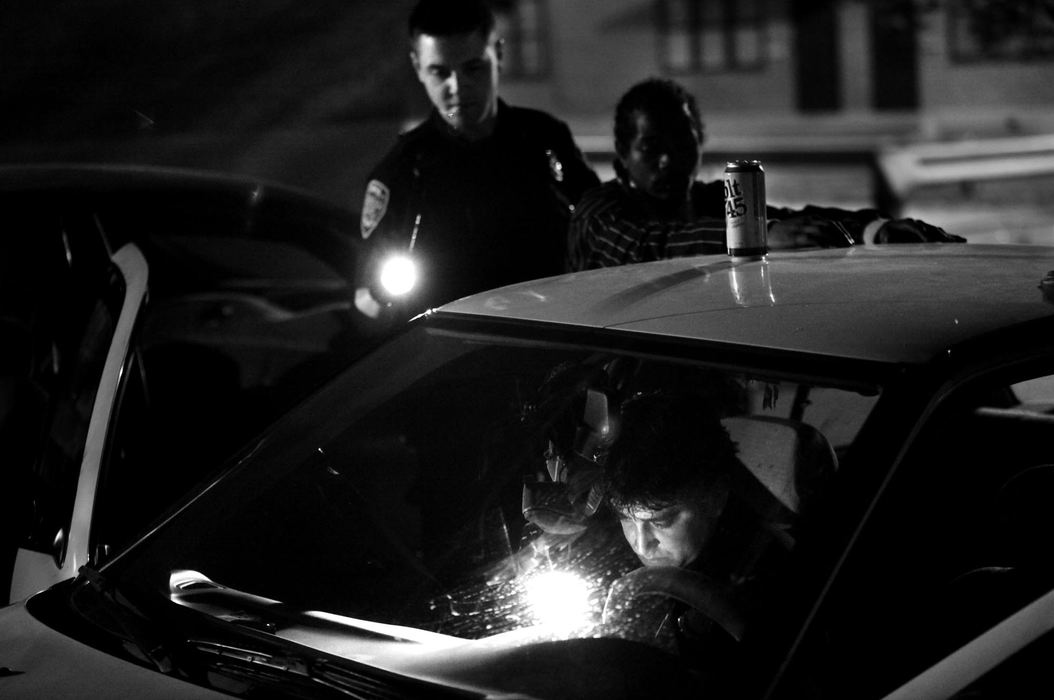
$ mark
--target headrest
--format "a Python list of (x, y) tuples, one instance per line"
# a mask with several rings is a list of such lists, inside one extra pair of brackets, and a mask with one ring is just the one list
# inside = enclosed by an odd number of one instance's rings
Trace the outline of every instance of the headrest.
[(834, 473), (837, 468), (837, 459), (833, 449), (822, 433), (810, 425), (789, 419), (765, 416), (739, 416), (722, 419), (722, 423), (728, 431), (733, 442), (737, 444), (738, 458), (752, 475), (785, 507), (795, 513), (800, 511), (803, 501), (808, 500), (817, 486), (817, 482)]

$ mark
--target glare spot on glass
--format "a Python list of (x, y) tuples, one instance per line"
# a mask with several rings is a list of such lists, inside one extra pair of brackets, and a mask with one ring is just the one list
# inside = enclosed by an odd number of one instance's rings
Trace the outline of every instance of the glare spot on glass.
[(591, 595), (590, 587), (586, 580), (570, 572), (550, 570), (536, 573), (523, 582), (525, 596), (528, 607), (535, 622), (557, 631), (571, 631), (589, 626), (593, 623), (594, 615), (590, 599)]
[(496, 295), (487, 298), (485, 302), (485, 306), (488, 310), (499, 311), (507, 309), (510, 305), (509, 300), (506, 296)]

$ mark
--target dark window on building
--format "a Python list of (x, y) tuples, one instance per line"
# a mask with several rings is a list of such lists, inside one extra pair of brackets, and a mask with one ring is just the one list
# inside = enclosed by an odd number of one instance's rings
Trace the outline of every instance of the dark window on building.
[(1054, 0), (951, 0), (948, 5), (948, 34), (952, 59), (961, 62), (992, 61), (1020, 61), (1054, 58)]
[(661, 65), (669, 73), (720, 72), (757, 69), (764, 66), (767, 60), (766, 0), (663, 0), (659, 4), (659, 26), (661, 37)]
[(549, 72), (549, 55), (546, 33), (548, 18), (545, 0), (504, 0), (495, 4), (499, 32), (504, 39), (503, 74), (509, 77), (532, 79), (546, 76)]

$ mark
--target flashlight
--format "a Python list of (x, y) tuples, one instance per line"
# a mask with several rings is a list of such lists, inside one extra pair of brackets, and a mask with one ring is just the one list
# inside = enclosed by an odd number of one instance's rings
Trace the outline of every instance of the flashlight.
[(395, 254), (383, 261), (379, 274), (379, 282), (385, 293), (391, 297), (401, 297), (413, 290), (417, 282), (417, 268), (412, 258), (406, 254)]
[(419, 212), (415, 217), (407, 252), (403, 254), (393, 254), (382, 262), (378, 277), (382, 290), (391, 298), (401, 297), (412, 291), (417, 283), (417, 267), (413, 259), (412, 255), (420, 228), (422, 216)]

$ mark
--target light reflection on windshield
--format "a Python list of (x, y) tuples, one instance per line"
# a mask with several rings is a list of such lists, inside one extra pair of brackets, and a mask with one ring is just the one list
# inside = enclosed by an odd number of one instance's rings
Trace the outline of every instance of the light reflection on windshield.
[(555, 633), (571, 633), (591, 627), (599, 616), (599, 612), (591, 603), (591, 587), (588, 581), (571, 572), (556, 570), (537, 571), (524, 579), (523, 586), (525, 599), (533, 621), (537, 624), (553, 629)]

